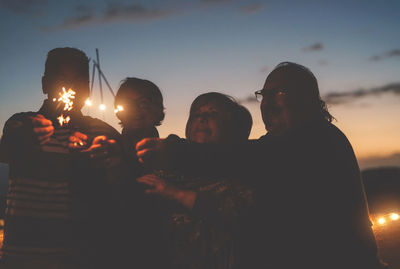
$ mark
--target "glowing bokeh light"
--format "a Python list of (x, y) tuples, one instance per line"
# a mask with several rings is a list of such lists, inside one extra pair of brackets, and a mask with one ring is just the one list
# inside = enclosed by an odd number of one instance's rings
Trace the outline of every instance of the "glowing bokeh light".
[(92, 102), (90, 99), (87, 99), (85, 102), (86, 105), (88, 106), (92, 106), (93, 103)]
[(103, 104), (100, 104), (99, 107), (100, 110), (104, 111), (106, 108), (107, 107)]
[(378, 223), (382, 225), (386, 223), (386, 221), (384, 217), (380, 217), (378, 220)]
[(390, 216), (390, 218), (394, 221), (398, 220), (400, 218), (399, 214), (395, 213), (392, 213)]

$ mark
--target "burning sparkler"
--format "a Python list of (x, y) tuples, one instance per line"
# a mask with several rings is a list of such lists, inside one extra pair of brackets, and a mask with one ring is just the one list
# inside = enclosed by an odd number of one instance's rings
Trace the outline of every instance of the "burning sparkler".
[[(57, 109), (60, 104), (64, 104), (64, 106), (63, 110), (66, 111), (71, 111), (73, 107), (73, 99), (75, 99), (75, 96), (76, 92), (71, 89), (66, 90), (64, 86), (62, 89), (62, 92), (59, 93), (59, 99), (53, 98), (53, 102), (57, 101), (60, 103), (57, 105)], [(70, 121), (70, 116), (64, 116), (64, 114), (61, 114), (57, 119), (59, 122), (60, 126), (62, 126)]]

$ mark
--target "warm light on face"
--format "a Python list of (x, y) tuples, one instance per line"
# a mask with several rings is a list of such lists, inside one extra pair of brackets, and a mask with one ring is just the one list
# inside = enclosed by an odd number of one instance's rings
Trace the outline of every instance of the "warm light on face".
[(100, 104), (99, 107), (100, 110), (104, 111), (106, 108), (107, 107), (103, 104)]
[(378, 223), (382, 225), (386, 223), (386, 222), (385, 218), (382, 217), (378, 219)]
[(89, 99), (88, 98), (85, 102), (86, 105), (88, 106), (92, 106), (92, 101)]
[(394, 221), (398, 220), (400, 218), (399, 214), (395, 213), (392, 213), (390, 216), (390, 218)]

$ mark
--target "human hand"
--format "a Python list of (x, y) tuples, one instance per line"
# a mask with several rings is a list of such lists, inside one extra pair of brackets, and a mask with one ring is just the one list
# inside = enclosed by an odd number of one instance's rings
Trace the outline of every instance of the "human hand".
[(164, 179), (157, 176), (158, 175), (151, 174), (147, 174), (137, 179), (138, 182), (142, 184), (146, 185), (151, 188), (145, 190), (145, 193), (150, 194), (157, 194), (166, 197), (172, 198), (173, 194), (177, 189), (170, 184)]
[(140, 141), (136, 144), (136, 148), (137, 156), (140, 162), (143, 163), (149, 162), (156, 163), (161, 160), (156, 159), (158, 157), (164, 153), (165, 153), (166, 148), (165, 143), (165, 139), (155, 138), (145, 138)]
[(30, 117), (32, 123), (33, 129), (32, 128), (33, 134), (34, 136), (41, 146), (42, 145), (46, 143), (50, 141), (50, 137), (54, 132), (54, 128), (52, 122), (44, 117), (43, 115), (39, 114), (35, 115), (37, 116)]
[(87, 145), (88, 141), (88, 137), (86, 134), (79, 132), (74, 132), (69, 138), (69, 142), (68, 147), (71, 149), (77, 150), (82, 149)]
[(197, 192), (190, 190), (186, 190), (180, 189), (167, 182), (166, 180), (159, 177), (153, 174), (149, 174), (141, 177), (136, 180), (140, 183), (152, 187), (146, 190), (145, 189), (145, 193), (150, 194), (156, 194), (176, 201), (189, 209), (192, 209), (196, 200), (197, 196)]
[(77, 150), (81, 153), (87, 156), (89, 159), (98, 163), (98, 165), (102, 165), (113, 166), (122, 161), (121, 150), (116, 140), (112, 139), (108, 139), (107, 136), (101, 135), (94, 138), (90, 146), (86, 148), (89, 142), (88, 140), (88, 136), (80, 132), (76, 132), (69, 137), (69, 148)]

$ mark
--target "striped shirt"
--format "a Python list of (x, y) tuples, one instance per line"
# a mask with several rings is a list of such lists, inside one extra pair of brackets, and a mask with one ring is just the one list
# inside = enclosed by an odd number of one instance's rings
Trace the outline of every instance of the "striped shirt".
[[(99, 120), (81, 114), (71, 120), (67, 127), (61, 128), (56, 128), (54, 134), (50, 137), (50, 141), (43, 145), (34, 142), (30, 134), (32, 126), (29, 118), (37, 114), (41, 114), (48, 118), (46, 101), (37, 113), (33, 112), (19, 113), (11, 117), (6, 123), (4, 128), (0, 146), (1, 161), (9, 163), (9, 185), (5, 218), (5, 232), (3, 248), (3, 256), (4, 260), (26, 258), (49, 257), (53, 259), (59, 257), (68, 258), (80, 251), (76, 241), (86, 241), (82, 236), (85, 232), (79, 232), (79, 225), (85, 222), (84, 218), (89, 218), (90, 201), (94, 196), (89, 190), (98, 188), (96, 182), (105, 187), (104, 171), (92, 171), (99, 168), (90, 166), (89, 162), (77, 153), (71, 152), (68, 147), (69, 136), (76, 131), (82, 132), (93, 138), (98, 135), (105, 135), (109, 138), (119, 139), (119, 134), (114, 128)], [(96, 178), (92, 179), (91, 175)]]

